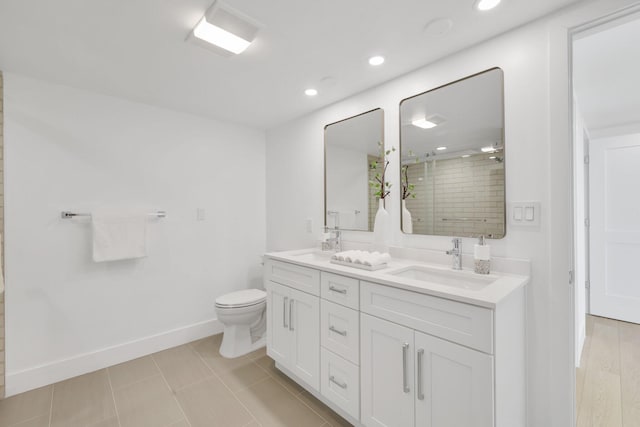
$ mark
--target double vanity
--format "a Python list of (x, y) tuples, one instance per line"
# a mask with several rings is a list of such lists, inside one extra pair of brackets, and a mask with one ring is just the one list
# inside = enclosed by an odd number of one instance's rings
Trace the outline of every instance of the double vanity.
[(311, 250), (270, 253), (265, 256), (265, 288), (267, 292), (267, 354), (275, 360), (278, 368), (353, 424), (359, 426), (516, 427), (525, 425), (525, 286), (528, 282), (529, 266), (527, 261), (500, 259), (494, 260), (494, 269), (504, 272), (481, 275), (468, 271), (454, 271), (447, 265), (437, 263), (442, 255), (423, 251), (407, 252), (397, 248), (385, 269), (368, 271), (330, 263), (331, 253)]

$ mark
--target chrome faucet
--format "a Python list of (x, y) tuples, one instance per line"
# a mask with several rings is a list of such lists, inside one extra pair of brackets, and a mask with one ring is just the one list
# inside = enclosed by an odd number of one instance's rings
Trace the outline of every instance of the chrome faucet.
[(332, 229), (325, 225), (325, 233), (329, 233), (329, 237), (326, 241), (326, 245), (328, 250), (332, 250), (336, 252), (342, 252), (342, 246), (340, 224), (340, 213), (337, 211), (327, 211), (329, 216), (334, 216), (334, 226)]
[(461, 251), (462, 239), (458, 237), (454, 237), (452, 240), (453, 245), (454, 245), (452, 249), (445, 252), (449, 255), (452, 255), (452, 268), (455, 270), (462, 270), (462, 256)]

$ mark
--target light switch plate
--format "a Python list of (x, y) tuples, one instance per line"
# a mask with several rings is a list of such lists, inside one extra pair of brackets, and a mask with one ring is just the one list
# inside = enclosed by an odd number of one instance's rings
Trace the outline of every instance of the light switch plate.
[(541, 209), (541, 203), (537, 201), (523, 201), (521, 202), (512, 202), (507, 204), (508, 214), (507, 213), (508, 220), (508, 224), (512, 226), (535, 227), (540, 227)]

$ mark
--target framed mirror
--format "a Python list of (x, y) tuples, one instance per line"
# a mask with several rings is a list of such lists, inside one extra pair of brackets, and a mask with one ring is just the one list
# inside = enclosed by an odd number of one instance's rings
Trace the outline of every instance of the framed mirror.
[(496, 239), (504, 237), (506, 231), (505, 220), (505, 162), (503, 72), (499, 67), (485, 71), (403, 100), (400, 104), (400, 134), (402, 229), (403, 233), (468, 237), (485, 236)]
[(375, 170), (371, 168), (371, 164), (379, 160), (380, 144), (384, 144), (384, 114), (382, 109), (376, 109), (326, 126), (325, 128), (325, 225), (346, 230), (372, 231), (377, 205), (375, 190), (368, 184), (375, 174)]

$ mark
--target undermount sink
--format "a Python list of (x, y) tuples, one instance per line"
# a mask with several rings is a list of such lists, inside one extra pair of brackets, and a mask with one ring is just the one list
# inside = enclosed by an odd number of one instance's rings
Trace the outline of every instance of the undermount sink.
[(291, 255), (296, 258), (301, 260), (312, 261), (329, 261), (331, 257), (335, 252), (327, 252), (316, 251), (312, 252), (309, 252)]
[(388, 274), (400, 277), (436, 284), (470, 290), (477, 291), (482, 290), (497, 279), (491, 276), (481, 276), (470, 272), (436, 269), (425, 266), (418, 266), (416, 265), (403, 268), (393, 272), (389, 272)]

